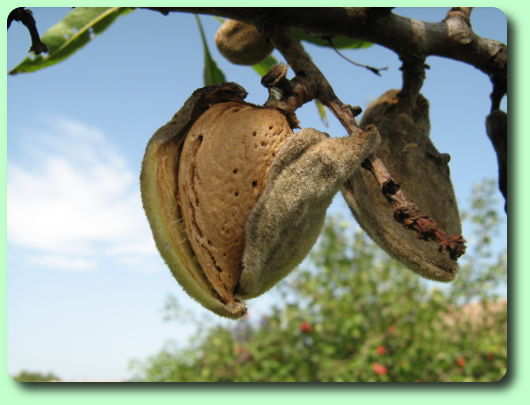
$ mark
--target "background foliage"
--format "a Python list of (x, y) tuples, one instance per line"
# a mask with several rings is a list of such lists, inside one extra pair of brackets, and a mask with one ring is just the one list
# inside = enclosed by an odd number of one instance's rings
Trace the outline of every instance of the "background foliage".
[(56, 382), (60, 381), (59, 377), (50, 372), (46, 373), (35, 372), (31, 371), (22, 371), (12, 378), (18, 382)]
[(180, 349), (169, 344), (157, 354), (143, 361), (135, 361), (132, 366), (140, 381), (210, 381), (215, 382), (242, 381), (256, 382), (289, 381), (308, 382), (325, 381), (344, 382), (348, 381), (443, 382), (476, 381), (491, 382), (500, 380), (507, 371), (507, 314), (504, 290), (506, 278), (506, 253), (494, 255), (490, 251), (491, 236), (501, 222), (491, 205), (496, 183), (488, 182), (476, 187), (472, 213), (462, 216), (473, 225), (473, 238), (477, 238), (476, 248), (465, 256), (456, 282), (447, 285), (425, 281), (386, 255), (360, 231), (353, 232), (349, 224), (338, 218), (330, 218), (309, 261), (281, 286), (280, 298), (270, 314), (259, 319), (247, 318), (229, 326), (211, 326), (206, 320), (189, 346)]

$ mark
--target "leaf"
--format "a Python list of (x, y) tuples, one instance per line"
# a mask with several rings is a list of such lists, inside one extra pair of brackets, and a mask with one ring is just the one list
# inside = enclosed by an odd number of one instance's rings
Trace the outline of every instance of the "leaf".
[(42, 35), (41, 40), (48, 46), (48, 54), (44, 55), (36, 55), (32, 52), (19, 64), (8, 73), (13, 74), (32, 72), (39, 70), (45, 67), (53, 65), (67, 58), (85, 45), (111, 25), (118, 16), (126, 14), (134, 9), (126, 7), (77, 7), (65, 16), (64, 19), (52, 27)]
[[(366, 48), (372, 46), (372, 43), (357, 39), (355, 39), (343, 36), (332, 36), (332, 42), (335, 48), (340, 49), (355, 49)], [(331, 47), (330, 43), (325, 39), (308, 33), (302, 30), (298, 29), (292, 29), (291, 32), (297, 39), (305, 41), (321, 46)]]
[(320, 101), (315, 99), (314, 101), (320, 117), (323, 123), (327, 128), (329, 124), (328, 122), (326, 109)]
[(270, 70), (272, 66), (278, 63), (276, 59), (271, 55), (268, 55), (264, 60), (257, 64), (252, 65), (252, 67), (261, 77), (265, 74)]
[(203, 45), (204, 53), (204, 71), (203, 75), (204, 79), (204, 83), (206, 86), (211, 85), (222, 83), (226, 81), (224, 74), (218, 67), (216, 63), (213, 59), (210, 53), (201, 21), (198, 15), (195, 15), (196, 19), (199, 29)]

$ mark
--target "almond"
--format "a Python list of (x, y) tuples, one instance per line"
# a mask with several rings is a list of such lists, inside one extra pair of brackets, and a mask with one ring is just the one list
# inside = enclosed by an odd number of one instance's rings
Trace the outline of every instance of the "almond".
[(244, 102), (246, 91), (234, 82), (197, 89), (169, 122), (156, 131), (148, 143), (142, 164), (140, 180), (143, 205), (158, 249), (175, 278), (188, 294), (206, 308), (219, 315), (235, 319), (245, 315), (247, 306), (233, 295), (241, 270), (246, 218), (265, 186), (269, 168), (282, 143), (292, 132), (286, 118), (278, 110), (251, 105)]
[[(398, 99), (398, 90), (390, 90), (379, 97), (375, 102), (371, 104), (363, 115), (360, 125), (364, 128), (369, 125), (376, 125), (383, 140), (375, 152), (391, 173), (404, 192), (418, 207), (421, 212), (435, 220), (439, 227), (450, 235), (461, 235), (461, 226), (457, 202), (453, 190), (449, 169), (449, 155), (438, 152), (429, 136), (430, 126), (428, 101), (421, 95), (417, 96), (416, 105), (410, 108)], [(366, 170), (357, 170), (343, 189), (343, 194), (353, 214), (360, 225), (376, 243), (409, 268), (426, 278), (442, 281), (452, 281), (459, 270), (457, 263), (433, 241), (420, 240), (414, 232), (406, 229), (394, 219), (392, 209), (381, 192), (371, 173)]]
[(240, 276), (245, 234), (245, 221), (264, 188), (271, 163), (283, 142), (292, 132), (284, 115), (275, 109), (261, 107), (241, 102), (228, 102), (214, 105), (200, 116), (188, 132), (181, 154), (178, 181), (179, 203), (189, 241), (208, 280), (225, 303), (234, 301), (234, 291)]
[(253, 65), (259, 63), (269, 55), (274, 48), (272, 42), (253, 25), (234, 20), (226, 20), (220, 27), (216, 33), (215, 40), (218, 49), (224, 57), (233, 63), (243, 65)]

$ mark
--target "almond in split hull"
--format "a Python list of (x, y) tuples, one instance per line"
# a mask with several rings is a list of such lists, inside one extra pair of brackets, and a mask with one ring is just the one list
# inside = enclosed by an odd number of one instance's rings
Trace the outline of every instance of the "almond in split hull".
[(186, 136), (181, 155), (178, 178), (179, 203), (189, 241), (200, 265), (208, 280), (224, 303), (234, 302), (234, 290), (239, 280), (244, 246), (244, 235), (246, 219), (264, 188), (270, 166), (282, 144), (292, 132), (284, 115), (276, 110), (239, 102), (226, 102), (212, 106), (196, 120)]

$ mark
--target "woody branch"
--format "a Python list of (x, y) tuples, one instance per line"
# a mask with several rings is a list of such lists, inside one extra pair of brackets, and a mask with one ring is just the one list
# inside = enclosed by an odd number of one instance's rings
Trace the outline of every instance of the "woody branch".
[[(299, 43), (283, 28), (278, 25), (266, 25), (262, 27), (271, 39), (275, 46), (284, 57), (296, 74), (291, 84), (286, 83), (285, 75), (286, 69), (275, 69), (263, 78), (266, 84), (275, 83), (283, 87), (284, 97), (279, 102), (279, 108), (295, 108), (311, 99), (316, 98), (331, 110), (347, 131), (350, 136), (357, 136), (363, 131), (356, 122), (354, 113), (356, 109), (344, 103), (337, 97), (328, 81)], [(450, 236), (440, 229), (434, 220), (421, 212), (415, 204), (406, 197), (398, 183), (394, 180), (382, 161), (377, 156), (373, 155), (363, 163), (363, 167), (371, 172), (380, 186), (381, 191), (393, 209), (395, 220), (402, 224), (405, 228), (415, 231), (421, 239), (435, 241), (439, 246), (441, 251), (446, 251), (454, 261), (465, 252), (465, 240), (459, 235)], [(404, 61), (403, 71), (404, 81), (403, 90), (408, 100), (414, 100), (420, 89), (423, 81), (423, 58), (409, 58), (401, 57)], [(414, 81), (409, 77), (416, 73)], [(273, 99), (269, 104), (275, 104)]]
[[(259, 26), (265, 22), (291, 28), (297, 28), (325, 38), (329, 38), (340, 35), (363, 40), (386, 47), (401, 56), (420, 55), (424, 58), (434, 55), (466, 63), (487, 74), (492, 83), (491, 102), (491, 112), (498, 115), (501, 101), (507, 92), (507, 78), (508, 50), (506, 44), (479, 36), (472, 29), (470, 19), (472, 7), (452, 7), (442, 21), (432, 23), (404, 17), (393, 13), (390, 7), (363, 7), (281, 8), (188, 7), (190, 8), (147, 8), (165, 14), (173, 12), (185, 12), (215, 15), (239, 20)], [(488, 136), (492, 141), (498, 159), (500, 175), (499, 183), (506, 183), (507, 164), (505, 159), (507, 134), (506, 130), (492, 131), (488, 129)], [(507, 201), (507, 186), (500, 189)]]
[(331, 37), (341, 35), (362, 40), (381, 45), (399, 54), (405, 52), (440, 56), (469, 64), (477, 68), (499, 83), (500, 88), (506, 88), (506, 76), (508, 55), (507, 46), (501, 42), (481, 37), (474, 33), (469, 22), (471, 7), (452, 8), (442, 21), (431, 23), (401, 16), (393, 13), (390, 8), (376, 7), (325, 7), (316, 9), (309, 7), (268, 8), (250, 7), (246, 8), (214, 7), (184, 7), (182, 8), (147, 8), (165, 14), (173, 12), (186, 12), (221, 16), (238, 20), (256, 25), (265, 20), (287, 27), (297, 28), (324, 37)]

